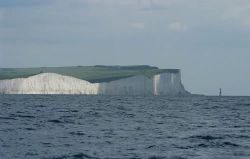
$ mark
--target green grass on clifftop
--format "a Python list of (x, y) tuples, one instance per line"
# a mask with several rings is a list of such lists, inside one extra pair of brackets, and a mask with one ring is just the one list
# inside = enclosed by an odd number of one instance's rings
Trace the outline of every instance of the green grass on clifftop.
[(106, 66), (99, 65), (95, 66), (84, 66), (62, 67), (51, 67), (29, 68), (0, 68), (0, 80), (6, 79), (23, 78), (35, 75), (42, 73), (58, 73), (58, 74), (70, 76), (81, 79), (86, 80), (93, 83), (98, 82), (107, 82), (119, 79), (135, 76), (139, 75), (143, 75), (148, 77), (152, 77), (154, 75), (167, 72), (169, 72), (176, 73), (180, 71), (177, 69), (159, 69), (156, 67), (149, 66), (145, 65), (131, 66)]

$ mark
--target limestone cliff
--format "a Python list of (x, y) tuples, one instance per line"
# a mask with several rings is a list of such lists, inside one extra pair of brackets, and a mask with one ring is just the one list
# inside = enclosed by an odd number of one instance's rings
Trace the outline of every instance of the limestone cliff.
[(109, 82), (97, 83), (91, 83), (87, 81), (68, 76), (64, 76), (59, 74), (51, 73), (44, 73), (26, 78), (21, 78), (6, 80), (0, 80), (0, 93), (7, 94), (70, 94), (103, 95), (184, 95), (189, 94), (184, 88), (181, 82), (181, 76), (180, 72), (176, 73), (164, 73), (156, 75), (152, 77), (140, 76), (135, 76), (121, 79)]
[(0, 93), (9, 94), (97, 94), (98, 88), (98, 84), (93, 84), (86, 81), (82, 80), (72, 77), (59, 75), (60, 74), (50, 73), (44, 73), (37, 75), (26, 78), (22, 78), (7, 80), (0, 80)]

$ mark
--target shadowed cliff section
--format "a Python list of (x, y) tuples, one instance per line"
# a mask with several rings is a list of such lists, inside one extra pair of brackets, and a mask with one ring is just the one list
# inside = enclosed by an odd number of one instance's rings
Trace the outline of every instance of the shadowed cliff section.
[(146, 65), (124, 66), (111, 66), (98, 65), (94, 66), (83, 66), (61, 67), (49, 67), (27, 68), (0, 68), (0, 80), (8, 79), (23, 78), (24, 78), (42, 73), (55, 73), (63, 75), (70, 76), (80, 79), (88, 81), (93, 83), (108, 82), (117, 80), (134, 76), (143, 76), (152, 77), (157, 74), (166, 73), (178, 73), (181, 71), (178, 69), (160, 69), (156, 67)]

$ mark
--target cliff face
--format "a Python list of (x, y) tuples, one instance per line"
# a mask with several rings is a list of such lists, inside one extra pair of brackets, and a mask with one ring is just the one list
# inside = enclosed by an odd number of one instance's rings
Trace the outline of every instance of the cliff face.
[(37, 75), (26, 78), (21, 78), (9, 80), (0, 80), (0, 93), (9, 94), (97, 94), (98, 88), (98, 84), (93, 84), (86, 81), (71, 77), (67, 76), (63, 76), (58, 74), (50, 73), (44, 73)]
[(157, 95), (175, 95), (179, 94), (181, 95), (188, 94), (188, 93), (184, 88), (181, 81), (181, 73), (163, 73), (165, 74), (155, 75), (153, 79), (154, 90), (154, 94)]
[(119, 94), (120, 95), (184, 95), (189, 93), (184, 89), (184, 88), (181, 82), (181, 77), (180, 73), (166, 73), (162, 74), (156, 75), (151, 78), (150, 78), (143, 76), (136, 76), (106, 83), (102, 83), (100, 84), (98, 93), (100, 94), (115, 95)]
[(143, 76), (136, 76), (113, 81), (105, 83), (91, 83), (87, 81), (68, 76), (65, 76), (53, 73), (44, 73), (37, 75), (26, 78), (22, 78), (7, 80), (0, 80), (0, 93), (9, 94), (86, 94), (99, 95), (97, 94), (106, 95), (184, 95), (189, 94), (184, 88), (181, 82), (181, 77), (180, 73), (165, 73), (153, 76), (154, 77), (150, 78)]

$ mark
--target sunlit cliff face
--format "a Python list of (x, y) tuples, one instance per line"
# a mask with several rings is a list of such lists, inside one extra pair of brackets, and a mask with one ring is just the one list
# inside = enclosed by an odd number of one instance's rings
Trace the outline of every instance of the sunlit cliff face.
[(42, 74), (31, 76), (27, 78), (22, 78), (7, 80), (0, 80), (0, 93), (7, 94), (74, 94), (97, 95), (159, 95), (184, 95), (188, 93), (184, 88), (181, 82), (181, 77), (180, 73), (165, 73), (156, 75), (150, 78), (143, 76), (136, 76), (113, 81), (105, 83), (91, 83), (87, 81), (68, 76), (65, 76), (53, 73), (42, 73)]

